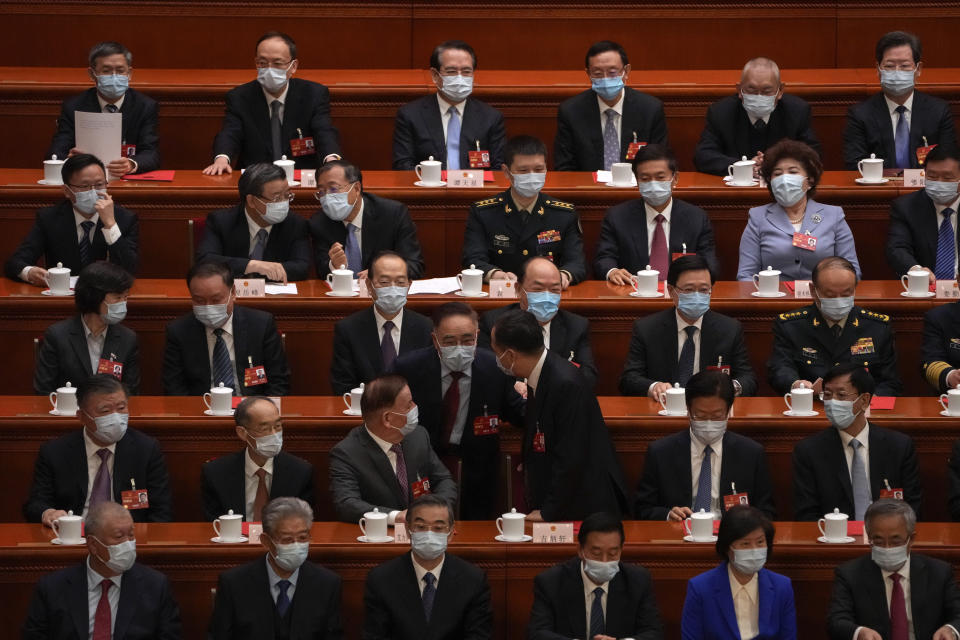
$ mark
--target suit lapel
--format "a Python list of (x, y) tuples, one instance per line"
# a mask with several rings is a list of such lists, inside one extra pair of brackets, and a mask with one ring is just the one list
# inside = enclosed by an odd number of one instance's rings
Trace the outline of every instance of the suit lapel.
[[(639, 111), (634, 107), (635, 97), (629, 88), (625, 88), (621, 122), (620, 149), (618, 162), (626, 162), (625, 158), (630, 145), (634, 140), (634, 132), (640, 129), (640, 124), (633, 116)], [(637, 141), (645, 142), (638, 138)]]
[(886, 166), (896, 166), (896, 152), (892, 126), (892, 120), (882, 91), (876, 97), (872, 106), (873, 108), (874, 125), (879, 134), (884, 152), (884, 158), (888, 165)]
[[(731, 447), (731, 441), (730, 432), (725, 432), (722, 438), (722, 450), (721, 465), (718, 492), (720, 499), (721, 511), (723, 508), (723, 497), (733, 481), (730, 476), (732, 475), (732, 470), (738, 468), (737, 461), (733, 459), (736, 455), (736, 451), (735, 447)], [(738, 490), (743, 492), (746, 487), (742, 487)]]
[[(360, 323), (358, 337), (360, 350), (364, 353), (374, 372), (379, 373), (383, 371), (383, 358), (380, 349), (380, 338), (378, 334), (376, 319), (374, 314), (373, 305), (364, 313), (362, 325)], [(404, 332), (401, 329), (401, 341)]]
[(809, 199), (801, 226), (801, 233), (809, 234), (814, 236), (818, 236), (818, 226), (823, 222), (823, 216), (821, 213), (824, 208), (822, 204)]
[[(412, 324), (413, 318), (411, 317), (412, 311), (406, 309), (404, 315), (404, 320), (400, 328), (401, 334), (398, 355), (406, 353), (422, 346), (414, 343), (415, 336), (412, 330)], [(437, 370), (439, 373), (439, 364)]]
[(113, 638), (125, 638), (127, 629), (137, 611), (141, 587), (137, 569), (135, 565), (131, 570), (126, 571), (122, 576), (120, 593), (113, 633)]
[(927, 600), (928, 584), (926, 579), (928, 575), (925, 559), (920, 555), (910, 555), (910, 602), (915, 638), (925, 637), (922, 633), (928, 625), (922, 624), (925, 620), (923, 615), (929, 611), (926, 606)]
[(889, 479), (885, 463), (886, 459), (881, 459), (881, 450), (884, 446), (885, 437), (883, 433), (878, 431), (874, 425), (869, 425), (871, 426), (868, 438), (870, 455), (869, 469), (871, 489), (871, 500), (880, 495), (880, 491), (885, 488), (885, 481), (892, 481), (891, 489), (899, 478)]
[(822, 452), (825, 457), (825, 463), (824, 468), (828, 469), (832, 468), (837, 470), (837, 481), (850, 505), (854, 506), (854, 500), (852, 486), (850, 478), (850, 468), (847, 462), (843, 443), (835, 428), (830, 427), (826, 439), (829, 444), (826, 451)]
[[(227, 469), (226, 478), (227, 499), (226, 504), (227, 508), (233, 508), (235, 513), (243, 512), (246, 516), (245, 510), (246, 506), (245, 489), (246, 485), (245, 464), (245, 456), (246, 446), (235, 458), (231, 460)], [(276, 478), (276, 459), (273, 467), (275, 473), (271, 493), (277, 490), (278, 484)]]
[(78, 638), (89, 638), (89, 608), (86, 559), (73, 567), (67, 577), (67, 592), (68, 606)]
[(274, 98), (270, 95), (269, 99), (257, 81), (253, 81), (253, 89), (255, 96), (252, 101), (253, 117), (254, 122), (259, 125), (257, 128), (265, 149), (272, 150), (271, 117), (271, 113), (268, 98), (271, 102)]
[(627, 588), (625, 576), (622, 570), (609, 582), (608, 587), (606, 614), (606, 631), (609, 633), (632, 628), (632, 621), (627, 614), (634, 610), (634, 603), (629, 601), (630, 595)]
[(444, 162), (444, 169), (446, 166), (446, 150), (445, 137), (443, 129), (442, 115), (436, 94), (431, 94), (428, 98), (423, 101), (422, 115), (426, 130), (434, 144), (435, 148), (441, 157), (435, 158)]
[(678, 374), (678, 328), (675, 310), (671, 309), (664, 312), (663, 335), (663, 339), (665, 342), (664, 352), (669, 358), (670, 381), (676, 381)]
[[(437, 584), (435, 598), (431, 612), (431, 632), (437, 627), (436, 622), (442, 613), (458, 611), (458, 591), (460, 587), (459, 581), (461, 573), (458, 566), (451, 556), (447, 555), (440, 575), (441, 579)], [(419, 583), (416, 588), (419, 590)]]
[[(378, 246), (376, 240), (378, 217), (375, 205), (371, 199), (364, 193), (363, 218), (361, 233), (361, 265), (369, 264), (375, 250)], [(346, 227), (344, 227), (344, 238), (346, 238)]]
[(725, 336), (714, 336), (715, 321), (715, 317), (712, 312), (708, 310), (704, 316), (701, 325), (699, 371), (705, 371), (708, 366), (715, 366), (717, 361), (717, 353), (719, 349), (716, 342)]
[[(134, 455), (132, 451), (131, 437), (128, 433), (116, 443), (113, 460), (112, 489), (114, 500), (119, 500), (121, 496), (121, 492), (125, 489), (125, 484), (129, 484), (134, 477), (132, 469), (131, 458)], [(126, 488), (132, 488), (127, 485)]]
[(630, 230), (633, 237), (633, 245), (636, 249), (639, 258), (639, 263), (644, 266), (650, 262), (649, 254), (648, 231), (646, 209), (642, 201), (638, 199), (634, 201), (632, 216), (635, 221)]
[(691, 438), (689, 429), (683, 431), (681, 437), (677, 439), (676, 449), (672, 459), (680, 462), (677, 467), (677, 471), (680, 475), (678, 486), (682, 492), (682, 504), (693, 506), (692, 485)]
[[(120, 360), (122, 357), (120, 353), (121, 348), (119, 332), (116, 326), (108, 325), (106, 331), (104, 343), (101, 355), (101, 359), (114, 360)], [(94, 373), (97, 373), (94, 368)]]
[(772, 629), (776, 628), (773, 616), (776, 603), (776, 596), (774, 586), (768, 571), (761, 570), (758, 574), (758, 607), (759, 611), (758, 624), (758, 630), (762, 637), (766, 630)]
[(248, 328), (245, 319), (243, 308), (235, 304), (232, 327), (233, 334), (235, 365), (239, 395), (243, 395), (245, 390), (243, 372), (248, 363), (247, 360), (248, 353), (247, 344), (247, 332)]
[[(578, 559), (569, 562), (564, 568), (566, 575), (562, 585), (563, 592), (560, 602), (569, 604), (570, 628), (575, 631), (575, 637), (579, 637), (579, 632), (587, 633), (587, 628), (585, 604), (585, 587), (580, 568), (580, 561)], [(611, 609), (608, 602), (608, 611)]]
[(921, 196), (923, 204), (922, 210), (917, 217), (911, 219), (911, 224), (917, 224), (920, 228), (921, 241), (924, 245), (924, 251), (918, 252), (918, 257), (924, 255), (928, 255), (935, 264), (936, 260), (937, 249), (939, 234), (936, 207), (932, 200), (925, 193)]
[[(724, 604), (720, 609), (729, 633), (729, 637), (737, 638), (740, 636), (739, 631), (739, 627), (736, 620), (734, 608), (732, 605), (733, 599), (727, 565), (728, 564), (724, 563), (714, 570), (714, 579), (713, 584), (716, 601)], [(730, 603), (730, 607), (725, 604)]]
[(61, 246), (66, 252), (62, 255), (53, 255), (53, 264), (45, 264), (48, 269), (56, 266), (56, 262), (60, 261), (65, 265), (80, 265), (80, 259), (78, 233), (71, 202), (65, 199), (58, 212), (57, 221), (57, 237), (63, 239)]
[(795, 231), (789, 220), (788, 216), (784, 209), (776, 203), (767, 204), (766, 213), (767, 220), (774, 226), (782, 231), (789, 236), (792, 237)]
[[(70, 345), (82, 366), (83, 369), (87, 371), (88, 375), (92, 375), (94, 372), (91, 365), (89, 351), (81, 318), (78, 314), (70, 325)], [(72, 381), (74, 386), (79, 385), (83, 380)], [(106, 350), (106, 339), (105, 341), (104, 350)]]
[[(225, 242), (225, 249), (234, 255), (248, 256), (250, 252), (250, 240), (249, 229), (243, 204), (236, 206), (234, 213), (232, 223), (227, 231), (228, 235)], [(268, 240), (273, 238), (272, 232)]]
[[(603, 153), (604, 149), (603, 140), (603, 128), (606, 122), (605, 116), (602, 123), (599, 103), (596, 93), (591, 90), (587, 101), (587, 106), (585, 112), (585, 116), (586, 128), (593, 151), (594, 160), (594, 164), (601, 167), (603, 166)], [(626, 105), (626, 97), (623, 104)]]
[[(398, 597), (406, 602), (405, 608), (409, 611), (413, 611), (412, 616), (418, 618), (412, 626), (416, 628), (427, 629), (426, 637), (432, 637), (429, 631), (429, 626), (423, 608), (423, 603), (419, 585), (414, 568), (411, 554), (407, 554), (401, 557), (405, 559), (400, 562)], [(432, 612), (439, 612), (443, 610), (437, 606), (437, 600), (440, 596), (440, 588), (437, 588)], [(442, 577), (446, 578), (446, 571), (448, 567), (444, 566)]]
[[(247, 583), (249, 587), (249, 597), (244, 599), (244, 606), (250, 606), (256, 610), (258, 624), (257, 628), (263, 635), (267, 632), (273, 633), (273, 624), (275, 605), (266, 566), (266, 561), (262, 555), (254, 564), (251, 572), (251, 580)], [(295, 619), (297, 618), (297, 608), (298, 595), (306, 592), (306, 585), (301, 586), (304, 579), (303, 566), (298, 579), (297, 589), (291, 602), (291, 636), (296, 637)], [(301, 600), (308, 598), (309, 594), (301, 596)], [(301, 608), (306, 609), (302, 604)]]
[(568, 345), (567, 336), (567, 328), (564, 320), (559, 311), (550, 322), (550, 350), (567, 361), (572, 356), (572, 352), (564, 351)]
[(363, 445), (374, 466), (384, 482), (386, 486), (390, 487), (391, 491), (400, 504), (406, 504), (406, 498), (402, 496), (396, 474), (394, 472), (386, 455), (382, 450), (367, 432), (365, 427), (361, 427), (360, 438)]
[[(294, 125), (303, 120), (300, 116), (302, 102), (300, 99), (301, 95), (301, 87), (299, 82), (291, 78), (286, 98), (285, 97), (283, 120), (281, 130), (281, 143), (285, 150), (289, 140), (298, 137)], [(305, 135), (311, 135), (308, 131)]]
[[(881, 629), (876, 629), (883, 638), (890, 638), (890, 617), (883, 576), (880, 567), (866, 557), (861, 560), (864, 572), (863, 589), (865, 593), (862, 601), (876, 603), (880, 613)], [(918, 615), (914, 611), (914, 620), (917, 620)], [(913, 595), (912, 601), (917, 601)]]
[(71, 458), (71, 462), (74, 466), (71, 476), (81, 480), (79, 487), (79, 492), (80, 496), (75, 513), (82, 512), (85, 501), (86, 502), (88, 486), (90, 483), (87, 460), (86, 444), (83, 435), (83, 430), (81, 429), (75, 438), (76, 452)]

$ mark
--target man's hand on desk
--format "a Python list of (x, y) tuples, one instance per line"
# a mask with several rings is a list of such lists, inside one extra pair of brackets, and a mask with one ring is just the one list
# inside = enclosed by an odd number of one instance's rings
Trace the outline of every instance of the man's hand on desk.
[(674, 522), (682, 521), (691, 516), (693, 512), (689, 507), (674, 506), (668, 513), (668, 521), (676, 521)]
[(612, 284), (618, 286), (628, 286), (632, 285), (631, 273), (625, 269), (620, 268), (616, 268), (609, 271), (607, 275), (607, 280)]
[(673, 387), (670, 383), (662, 382), (656, 382), (649, 387), (648, 392), (648, 397), (658, 402), (662, 403), (665, 401), (664, 394)]
[(217, 175), (226, 174), (228, 175), (232, 173), (232, 169), (230, 165), (229, 159), (223, 156), (220, 156), (215, 159), (213, 163), (202, 170), (203, 175)]
[(501, 270), (495, 270), (490, 276), (490, 280), (498, 280), (517, 281), (517, 276), (511, 272), (505, 272)]
[(277, 282), (287, 283), (287, 275), (284, 268), (281, 263), (263, 261), (259, 260), (249, 260), (246, 269), (246, 273), (260, 273), (266, 275), (269, 280)]
[(29, 269), (26, 275), (26, 280), (29, 284), (40, 287), (47, 286), (47, 270), (41, 267), (34, 266)]
[(53, 528), (53, 523), (60, 518), (67, 515), (67, 511), (50, 508), (44, 511), (41, 518), (42, 524), (50, 528)]

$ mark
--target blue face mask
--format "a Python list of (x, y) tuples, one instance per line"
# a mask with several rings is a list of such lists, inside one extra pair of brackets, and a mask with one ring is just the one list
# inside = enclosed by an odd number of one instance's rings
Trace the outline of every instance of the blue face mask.
[(344, 192), (324, 194), (320, 199), (321, 206), (325, 214), (333, 221), (343, 221), (349, 216), (353, 209), (355, 204), (351, 204), (348, 200), (349, 194), (353, 187), (352, 183), (350, 188)]
[(854, 413), (853, 408), (854, 401), (848, 400), (844, 401), (832, 399), (824, 400), (824, 406), (825, 414), (831, 424), (838, 430), (846, 430), (855, 420), (858, 414)]
[(375, 305), (386, 314), (391, 315), (398, 313), (405, 305), (407, 298), (408, 287), (391, 286), (375, 288), (376, 294), (376, 298)]
[(88, 215), (92, 215), (95, 211), (95, 204), (100, 199), (100, 195), (106, 195), (105, 189), (100, 191), (93, 189), (77, 192), (70, 189), (75, 197), (74, 207), (83, 214)]
[(770, 184), (774, 196), (778, 204), (785, 208), (797, 204), (804, 196), (806, 192), (804, 188), (806, 177), (798, 174), (782, 174), (772, 179)]
[(604, 100), (611, 101), (617, 98), (624, 87), (623, 75), (614, 77), (591, 78), (591, 84), (592, 90)]
[(957, 198), (958, 192), (958, 182), (933, 181), (928, 179), (925, 183), (925, 192), (935, 203), (945, 205), (950, 203)]
[(471, 95), (473, 86), (473, 76), (465, 76), (457, 75), (455, 76), (442, 76), (442, 92), (455, 103), (461, 102)]
[(742, 93), (742, 104), (748, 115), (754, 118), (761, 119), (768, 117), (774, 110), (776, 106), (776, 95), (771, 96), (748, 94)]
[(279, 202), (269, 202), (265, 204), (265, 212), (262, 214), (265, 221), (270, 225), (274, 225), (282, 223), (288, 215), (290, 202), (287, 200)]
[(446, 551), (448, 539), (448, 534), (430, 531), (410, 532), (411, 547), (414, 553), (425, 560), (431, 561), (440, 557)]
[(537, 292), (526, 292), (527, 304), (527, 310), (536, 318), (538, 322), (544, 323), (550, 321), (558, 312), (561, 294), (547, 291), (539, 291)]
[(107, 309), (105, 315), (101, 315), (102, 320), (109, 325), (114, 325), (122, 322), (125, 318), (127, 311), (126, 301), (124, 300), (119, 302), (106, 304)]
[(886, 70), (880, 69), (880, 83), (882, 88), (887, 92), (896, 96), (901, 96), (908, 93), (913, 90), (915, 81), (915, 71)]
[(109, 75), (98, 75), (96, 79), (98, 92), (105, 98), (109, 100), (117, 100), (124, 95), (129, 86), (129, 78), (127, 75), (115, 74)]
[(451, 346), (440, 346), (440, 358), (447, 367), (453, 371), (457, 371), (464, 372), (470, 368), (474, 360), (475, 356), (476, 346), (455, 345)]
[(195, 316), (200, 323), (209, 328), (214, 329), (221, 327), (226, 322), (229, 317), (227, 309), (228, 304), (215, 304), (211, 305), (193, 305), (193, 311)]
[(677, 307), (680, 313), (687, 318), (697, 319), (704, 315), (709, 309), (711, 296), (710, 293), (693, 292), (687, 293), (678, 292), (678, 296)]
[(511, 174), (513, 187), (519, 195), (525, 198), (531, 198), (537, 195), (541, 191), (545, 183), (546, 172), (542, 173)]
[(651, 181), (647, 182), (639, 182), (638, 186), (641, 196), (646, 202), (655, 207), (665, 205), (670, 199), (672, 195), (672, 181)]
[(854, 306), (854, 295), (834, 298), (820, 298), (820, 309), (822, 314), (828, 319), (832, 321), (837, 322), (848, 316)]
[(740, 549), (734, 549), (734, 556), (732, 563), (735, 569), (744, 574), (752, 574), (756, 573), (763, 568), (767, 558), (767, 547), (758, 547), (760, 548)]

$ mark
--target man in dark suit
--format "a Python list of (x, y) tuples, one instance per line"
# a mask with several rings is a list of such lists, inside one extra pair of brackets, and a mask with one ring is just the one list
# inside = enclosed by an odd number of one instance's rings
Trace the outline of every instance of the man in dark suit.
[(893, 499), (881, 499), (871, 505), (866, 514), (865, 532), (871, 543), (871, 554), (847, 562), (836, 568), (828, 616), (828, 632), (830, 640), (880, 640), (884, 638), (899, 640), (927, 638), (934, 640), (956, 640), (960, 635), (960, 594), (955, 583), (952, 566), (940, 560), (911, 552), (915, 537), (916, 516), (909, 504)]
[(771, 519), (775, 518), (771, 481), (763, 447), (757, 442), (728, 430), (727, 423), (734, 400), (734, 389), (729, 376), (719, 371), (703, 371), (690, 378), (686, 386), (686, 401), (690, 422), (689, 428), (653, 442), (647, 451), (642, 478), (638, 488), (634, 515), (640, 519), (682, 521), (701, 509), (718, 514), (724, 513), (728, 507), (727, 500), (732, 498), (734, 504), (742, 504), (741, 500), (745, 495), (749, 503), (762, 511)]
[(822, 259), (813, 270), (810, 290), (813, 304), (793, 312), (781, 313), (773, 325), (774, 345), (767, 365), (768, 381), (776, 392), (785, 393), (796, 387), (812, 388), (819, 394), (823, 376), (835, 363), (854, 362), (869, 370), (877, 385), (877, 396), (898, 396), (903, 388), (897, 368), (894, 335), (889, 316), (862, 309), (854, 304), (857, 276), (853, 265), (844, 258), (834, 256)]
[(900, 278), (911, 270), (924, 270), (928, 272), (928, 280), (932, 286), (937, 279), (954, 280), (957, 274), (957, 214), (960, 197), (957, 190), (960, 179), (960, 149), (941, 143), (927, 155), (925, 166), (925, 188), (896, 198), (891, 202), (886, 251), (887, 262)]
[(923, 336), (921, 351), (921, 369), (927, 381), (937, 393), (945, 393), (950, 389), (956, 389), (960, 383), (960, 302), (938, 305), (927, 311), (924, 317)]
[(324, 85), (292, 77), (299, 68), (296, 42), (286, 33), (272, 31), (261, 36), (256, 45), (255, 64), (257, 68), (257, 79), (234, 88), (225, 96), (226, 108), (223, 124), (213, 143), (214, 162), (202, 171), (208, 175), (230, 174), (233, 167), (242, 168), (254, 163), (275, 161), (284, 157), (294, 160), (297, 169), (315, 169), (327, 160), (338, 158), (339, 142), (338, 133), (331, 123), (329, 92)]
[(509, 375), (527, 379), (528, 391), (522, 451), (528, 521), (577, 520), (597, 511), (620, 514), (629, 512), (624, 478), (595, 395), (588, 389), (576, 366), (544, 348), (542, 327), (531, 313), (516, 310), (504, 314), (494, 326), (491, 337), (491, 347), (502, 370)]
[(47, 268), (61, 265), (76, 273), (86, 266), (98, 260), (108, 260), (135, 275), (138, 265), (138, 219), (136, 214), (115, 204), (112, 197), (107, 193), (107, 180), (104, 166), (94, 155), (78, 154), (69, 158), (62, 167), (63, 191), (66, 199), (57, 204), (38, 211), (32, 228), (5, 265), (5, 275), (12, 280), (20, 279), (35, 286), (46, 286), (47, 270), (35, 264), (42, 257)]
[[(469, 44), (458, 40), (442, 42), (433, 50), (430, 60), (430, 74), (438, 94), (421, 97), (400, 107), (395, 120), (392, 169), (397, 170), (412, 170), (420, 162), (431, 158), (441, 162), (444, 170), (500, 167), (505, 137), (504, 117), (499, 111), (471, 96), (477, 64), (476, 54)], [(481, 155), (471, 162), (470, 153)]]
[(882, 92), (850, 107), (844, 132), (844, 163), (847, 170), (857, 170), (857, 162), (872, 155), (883, 159), (885, 169), (923, 168), (923, 149), (926, 145), (957, 144), (952, 112), (949, 104), (944, 100), (914, 90), (915, 79), (920, 76), (922, 68), (920, 39), (913, 34), (895, 30), (879, 38), (875, 53)]
[(135, 522), (167, 522), (173, 520), (167, 470), (159, 444), (155, 439), (128, 427), (128, 395), (121, 382), (109, 374), (97, 374), (77, 387), (78, 417), (83, 428), (44, 443), (38, 453), (29, 497), (23, 508), (26, 519), (31, 522), (40, 522), (49, 527), (68, 511), (84, 516), (93, 506), (103, 502), (121, 502), (124, 493), (133, 490), (147, 493), (147, 507), (129, 508)]
[(334, 325), (333, 348), (330, 377), (333, 394), (342, 395), (390, 369), (397, 356), (432, 344), (432, 324), (428, 318), (412, 310), (405, 309), (407, 291), (410, 284), (407, 263), (402, 257), (391, 251), (384, 251), (373, 258), (368, 276), (360, 286), (366, 286), (373, 300), (372, 307), (354, 313), (339, 321)]
[(259, 396), (245, 398), (235, 409), (236, 435), (245, 445), (243, 450), (208, 461), (203, 465), (201, 488), (206, 519), (212, 521), (232, 509), (234, 514), (242, 514), (246, 521), (261, 521), (264, 508), (270, 499), (295, 496), (310, 505), (314, 503), (313, 467), (309, 462), (282, 450), (282, 420), (277, 406), (269, 399)]
[(342, 521), (355, 523), (367, 512), (377, 508), (388, 515), (388, 524), (393, 525), (398, 517), (402, 520), (409, 504), (419, 496), (432, 493), (454, 504), (458, 495), (457, 486), (431, 446), (429, 432), (418, 424), (418, 410), (406, 380), (401, 375), (389, 374), (370, 380), (364, 388), (361, 405), (364, 424), (351, 430), (330, 452), (330, 489), (338, 518)]
[(280, 497), (270, 501), (263, 509), (263, 530), (259, 540), (267, 552), (264, 557), (226, 571), (220, 575), (208, 631), (210, 640), (262, 640), (268, 638), (310, 638), (316, 640), (341, 640), (343, 636), (340, 612), (341, 602), (341, 578), (332, 571), (307, 561), (313, 520), (313, 510), (307, 502), (294, 497)]
[(649, 571), (641, 566), (621, 561), (625, 537), (623, 525), (619, 518), (605, 513), (595, 513), (585, 518), (578, 532), (579, 551), (577, 557), (556, 565), (540, 573), (534, 581), (534, 601), (527, 630), (529, 640), (557, 640), (561, 638), (634, 638), (638, 640), (659, 640), (664, 637)]
[(770, 58), (758, 57), (748, 61), (743, 69), (740, 81), (737, 85), (737, 95), (725, 97), (708, 107), (705, 127), (695, 150), (694, 161), (697, 171), (726, 177), (729, 165), (745, 157), (755, 160), (760, 165), (764, 151), (785, 137), (803, 142), (820, 153), (820, 144), (811, 127), (811, 112), (809, 104), (805, 100), (785, 93), (778, 65)]
[(714, 279), (707, 261), (698, 255), (680, 257), (670, 265), (666, 289), (676, 307), (646, 316), (635, 321), (628, 355), (619, 384), (620, 392), (626, 395), (646, 396), (659, 401), (664, 392), (678, 382), (682, 387), (697, 372), (715, 369), (723, 370), (730, 375), (737, 395), (753, 395), (757, 389), (757, 381), (748, 356), (741, 324), (737, 320), (709, 310), (709, 302)]
[(956, 522), (960, 521), (960, 439), (954, 442), (947, 466), (948, 492), (948, 510), (952, 521)]
[(183, 637), (179, 610), (169, 579), (163, 574), (136, 562), (135, 526), (130, 512), (114, 502), (103, 502), (90, 509), (85, 521), (85, 533), (88, 556), (83, 562), (44, 576), (36, 584), (21, 636), (25, 640), (76, 640), (82, 638), (113, 638), (131, 640), (179, 640)]
[(289, 368), (281, 340), (271, 313), (236, 305), (232, 274), (227, 266), (218, 262), (200, 262), (190, 269), (186, 278), (193, 304), (193, 311), (178, 318), (167, 325), (163, 364), (163, 386), (165, 395), (200, 395), (221, 384), (234, 390), (234, 395), (286, 395), (289, 391)]
[(554, 170), (559, 171), (586, 171), (609, 170), (613, 163), (631, 160), (638, 146), (655, 143), (667, 146), (667, 131), (662, 102), (658, 99), (625, 86), (631, 69), (626, 52), (619, 44), (608, 41), (600, 41), (591, 46), (585, 57), (585, 70), (591, 82), (592, 88), (562, 102), (558, 111), (558, 127), (554, 145)]
[(426, 495), (414, 501), (406, 515), (406, 524), (411, 540), (411, 554), (399, 556), (372, 569), (367, 575), (364, 597), (364, 620), (362, 636), (365, 640), (487, 640), (494, 638), (490, 588), (484, 571), (463, 559), (446, 553), (447, 541), (454, 528), (454, 515), (452, 506), (440, 496)]
[(416, 228), (405, 205), (400, 202), (364, 192), (361, 171), (357, 166), (343, 160), (336, 160), (327, 163), (317, 171), (318, 198), (322, 207), (311, 218), (309, 224), (313, 243), (316, 269), (319, 276), (324, 279), (332, 270), (345, 267), (354, 272), (354, 277), (366, 277), (372, 258), (383, 251), (392, 251), (405, 258), (409, 279), (420, 279), (424, 273), (424, 262)]
[(500, 432), (506, 423), (519, 427), (523, 424), (523, 400), (514, 388), (514, 379), (507, 377), (497, 368), (494, 356), (487, 348), (477, 348), (478, 322), (476, 312), (464, 303), (452, 302), (439, 306), (433, 313), (433, 345), (410, 352), (397, 358), (392, 371), (407, 378), (414, 401), (418, 405), (419, 424), (428, 430), (434, 449), (452, 472), (456, 467), (456, 461), (462, 461), (461, 474), (457, 481), (461, 488), (460, 515), (465, 520), (491, 520), (501, 513), (496, 504), (499, 473)]
[(921, 497), (917, 458), (912, 439), (901, 433), (869, 424), (865, 414), (875, 390), (874, 378), (858, 363), (844, 363), (833, 368), (824, 377), (823, 389), (824, 411), (832, 426), (802, 440), (793, 449), (793, 477), (795, 521), (815, 521), (836, 508), (849, 515), (851, 520), (862, 520), (870, 502), (886, 496), (886, 492), (895, 491), (919, 514)]
[[(580, 372), (591, 388), (596, 387), (597, 371), (590, 343), (589, 322), (585, 317), (560, 309), (562, 276), (556, 265), (550, 260), (540, 257), (528, 259), (518, 272), (518, 302), (484, 313), (480, 319), (478, 344), (487, 350), (490, 345), (490, 334), (493, 326), (502, 315), (512, 310), (519, 309), (532, 312), (543, 328), (545, 346), (552, 352), (566, 359), (579, 368)], [(520, 383), (522, 394), (526, 393), (525, 384)]]
[(137, 394), (140, 382), (139, 346), (136, 333), (121, 324), (126, 315), (126, 300), (135, 278), (121, 267), (102, 261), (90, 265), (81, 271), (76, 284), (74, 300), (78, 314), (46, 328), (41, 344), (34, 374), (34, 388), (38, 394), (47, 395), (70, 382), (74, 387), (96, 373), (109, 373), (124, 382), (130, 394)]
[(632, 285), (632, 275), (649, 267), (659, 271), (661, 280), (665, 279), (671, 261), (679, 256), (693, 254), (703, 256), (715, 274), (718, 269), (713, 230), (709, 216), (700, 208), (672, 197), (672, 189), (678, 178), (676, 159), (668, 149), (655, 143), (639, 150), (633, 160), (633, 170), (637, 178), (641, 198), (624, 202), (608, 209), (603, 218), (594, 265), (594, 277), (607, 280), (615, 285)]
[(269, 281), (280, 282), (303, 280), (308, 277), (310, 266), (310, 247), (307, 221), (298, 214), (289, 215), (289, 206), (294, 197), (287, 182), (284, 170), (274, 164), (258, 163), (248, 167), (238, 182), (241, 204), (210, 213), (206, 219), (204, 235), (197, 249), (197, 261), (219, 261), (227, 264), (234, 276), (261, 275)]
[(55, 155), (60, 161), (85, 151), (76, 148), (75, 125), (75, 112), (108, 113), (120, 113), (122, 117), (121, 147), (114, 158), (102, 158), (112, 176), (119, 177), (127, 174), (150, 172), (160, 167), (157, 132), (157, 103), (149, 97), (129, 87), (129, 81), (132, 76), (132, 53), (118, 42), (105, 41), (97, 44), (90, 50), (88, 74), (97, 86), (65, 100), (57, 123), (57, 130), (46, 153), (46, 160)]
[(546, 175), (546, 147), (542, 141), (530, 136), (518, 136), (510, 139), (505, 148), (503, 169), (511, 184), (510, 189), (490, 198), (474, 203), (469, 211), (464, 238), (462, 266), (483, 270), (485, 280), (516, 280), (521, 266), (530, 257), (539, 256), (552, 260), (561, 271), (563, 289), (586, 278), (586, 268), (579, 217), (573, 204), (556, 200), (542, 193)]

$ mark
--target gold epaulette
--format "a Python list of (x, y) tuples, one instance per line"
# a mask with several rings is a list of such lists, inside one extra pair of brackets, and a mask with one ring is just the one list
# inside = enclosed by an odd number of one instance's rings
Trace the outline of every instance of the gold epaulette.
[(882, 314), (866, 310), (861, 308), (861, 315), (884, 323), (889, 323), (890, 319), (889, 315)]
[(796, 311), (779, 314), (779, 320), (791, 320), (806, 317), (808, 313), (805, 309), (800, 311)]
[(495, 196), (487, 199), (475, 202), (473, 206), (479, 208), (484, 208), (496, 205), (502, 203), (504, 200), (502, 196)]
[(569, 210), (571, 211), (575, 209), (575, 205), (571, 203), (556, 200), (552, 199), (548, 199), (544, 201), (545, 205), (555, 208)]

